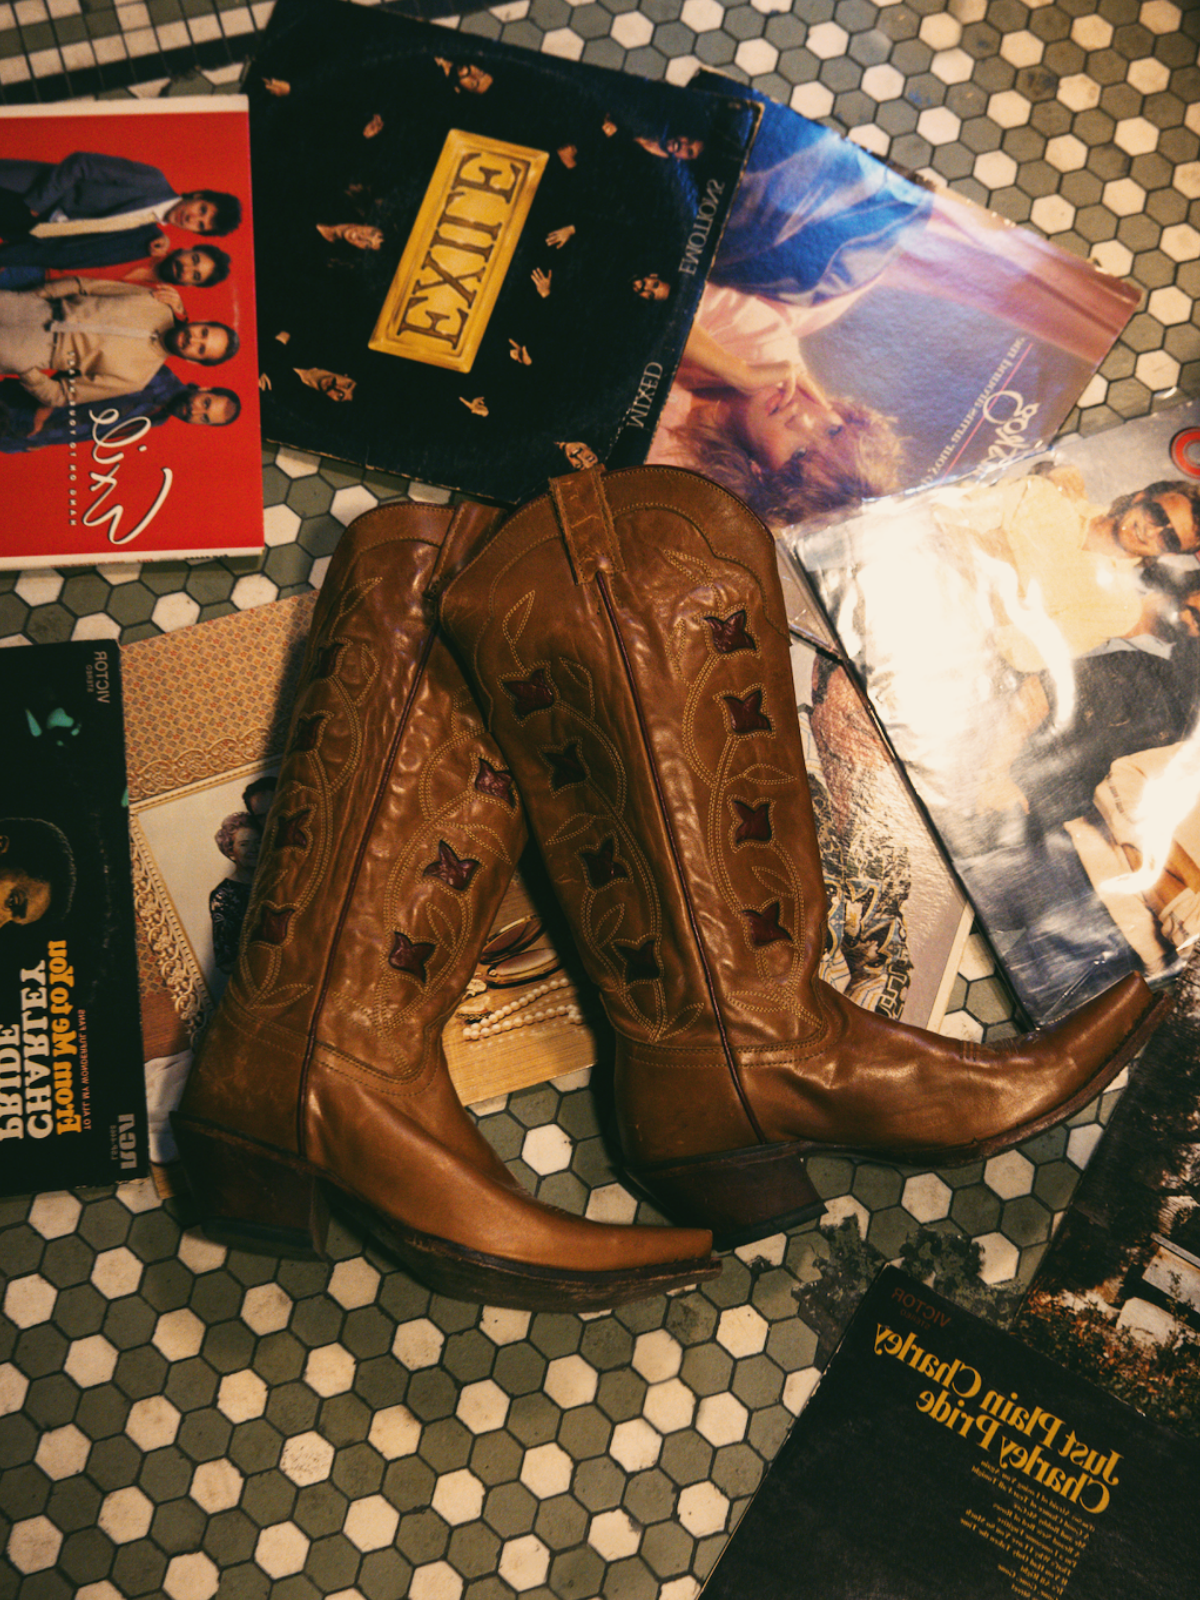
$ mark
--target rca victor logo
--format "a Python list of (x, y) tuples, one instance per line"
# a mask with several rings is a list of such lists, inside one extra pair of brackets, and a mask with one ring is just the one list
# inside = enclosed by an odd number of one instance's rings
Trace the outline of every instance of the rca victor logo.
[(451, 129), (369, 342), (371, 349), (462, 372), (470, 372), (513, 257), (549, 155), (545, 152)]

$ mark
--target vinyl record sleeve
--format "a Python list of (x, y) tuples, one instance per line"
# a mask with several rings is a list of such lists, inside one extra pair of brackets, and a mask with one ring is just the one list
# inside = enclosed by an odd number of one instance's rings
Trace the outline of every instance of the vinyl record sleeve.
[(788, 536), (787, 546), (808, 574), (1029, 1016), (1039, 1025), (1055, 1020), (1134, 969), (1159, 986), (1178, 971), (1200, 935), (1200, 407), (1193, 400), (1097, 435), (1064, 439), (1047, 454), (1023, 459), (995, 481), (975, 478), (877, 502), (838, 525)]
[[(88, 220), (112, 222), (133, 204), (161, 212), (165, 197), (209, 189), (236, 197), (241, 219), (229, 232), (202, 236), (167, 219), (54, 238), (6, 235), (0, 214), (0, 322), (41, 312), (66, 321), (127, 301), (161, 316), (162, 324), (220, 322), (237, 336), (235, 354), (213, 365), (170, 354), (139, 321), (126, 327), (123, 306), (103, 330), (103, 350), (89, 323), (79, 379), (35, 367), (22, 382), (13, 365), (21, 348), (4, 350), (0, 325), (0, 500), (7, 513), (0, 525), (0, 569), (259, 552), (263, 537), (248, 119), (242, 96), (213, 96), (0, 110), (0, 199), (26, 194), (44, 207), (51, 228)], [(203, 285), (175, 281), (176, 260), (197, 248), (212, 250)], [(219, 393), (219, 411), (198, 403), (195, 416), (232, 418), (218, 427), (181, 417), (192, 386)]]
[(1200, 1484), (1200, 1451), (1183, 1440), (892, 1267), (885, 1267), (861, 1303), (836, 1352), (701, 1593), (708, 1600), (986, 1600), (1174, 1600), (1194, 1589), (1200, 1542), (1194, 1507)]
[(14, 648), (0, 653), (0, 717), (6, 761), (0, 797), (0, 1192), (14, 1194), (114, 1182), (145, 1174), (147, 1154), (123, 737), (119, 648), (110, 641)]
[(248, 76), (255, 185), (264, 431), (275, 440), (482, 496), (512, 502), (542, 489), (548, 478), (599, 459), (634, 464), (644, 457), (758, 119), (758, 107), (479, 39), (334, 0), (282, 0)]

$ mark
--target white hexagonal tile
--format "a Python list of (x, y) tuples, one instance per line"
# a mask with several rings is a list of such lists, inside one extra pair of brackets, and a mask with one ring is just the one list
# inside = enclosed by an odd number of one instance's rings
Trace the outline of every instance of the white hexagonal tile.
[(821, 22), (810, 28), (805, 42), (809, 51), (820, 59), (829, 60), (840, 58), (848, 52), (849, 36), (843, 28), (834, 22)]
[(595, 1399), (598, 1385), (598, 1372), (579, 1355), (571, 1355), (557, 1358), (549, 1363), (543, 1385), (543, 1389), (547, 1396), (563, 1409), (589, 1404)]
[(984, 1026), (966, 1010), (956, 1012), (947, 1013), (939, 1028), (939, 1032), (946, 1037), (958, 1040), (979, 1043), (983, 1042)]
[(420, 1318), (400, 1325), (393, 1340), (392, 1353), (408, 1370), (417, 1370), (436, 1365), (440, 1360), (445, 1337), (433, 1322), (426, 1318)]
[(254, 1332), (260, 1335), (280, 1331), (287, 1327), (294, 1304), (292, 1299), (279, 1284), (271, 1282), (254, 1286), (245, 1292), (239, 1317)]
[(98, 1518), (99, 1526), (115, 1544), (123, 1544), (145, 1537), (149, 1530), (154, 1515), (154, 1503), (136, 1484), (108, 1493), (102, 1502)]
[(777, 1233), (736, 1247), (734, 1254), (746, 1264), (751, 1266), (764, 1263), (771, 1266), (781, 1266), (785, 1258), (789, 1240), (787, 1234)]
[(846, 1194), (827, 1200), (823, 1221), (827, 1226), (836, 1227), (848, 1218), (852, 1218), (857, 1222), (860, 1236), (865, 1238), (869, 1226), (870, 1212), (852, 1195)]
[(464, 1580), (447, 1561), (439, 1561), (421, 1565), (414, 1569), (408, 1592), (408, 1600), (459, 1600), (464, 1588)]
[(222, 1376), (218, 1389), (216, 1404), (221, 1413), (230, 1421), (236, 1423), (252, 1420), (264, 1414), (269, 1394), (268, 1387), (260, 1375), (248, 1368)]
[(978, 156), (973, 165), (973, 176), (988, 189), (995, 190), (1010, 187), (1015, 183), (1017, 174), (1017, 164), (1013, 158), (1004, 152), (999, 150), (986, 152)]
[(608, 1562), (620, 1560), (635, 1554), (640, 1542), (640, 1530), (623, 1507), (599, 1513), (591, 1518), (586, 1541)]
[(394, 1541), (399, 1524), (399, 1513), (382, 1494), (374, 1494), (354, 1501), (349, 1505), (342, 1531), (347, 1539), (359, 1550), (365, 1552), (387, 1548)]
[(1170, 258), (1178, 262), (1194, 260), (1200, 255), (1200, 232), (1188, 224), (1169, 225), (1163, 231), (1159, 246)]
[(1077, 208), (1061, 195), (1053, 194), (1037, 198), (1031, 208), (1031, 223), (1044, 233), (1050, 236), (1067, 231), (1073, 227)]
[(112, 1584), (106, 1580), (97, 1583), (86, 1585), (75, 1592), (74, 1600), (126, 1600)]
[(546, 1582), (550, 1561), (550, 1551), (540, 1538), (530, 1534), (504, 1542), (498, 1566), (499, 1576), (519, 1593), (541, 1586)]
[(987, 109), (987, 115), (1001, 127), (1010, 129), (1028, 124), (1032, 109), (1030, 102), (1016, 90), (1000, 91), (990, 96)]
[(1169, 86), (1171, 73), (1167, 64), (1150, 57), (1145, 57), (1130, 64), (1127, 74), (1127, 82), (1142, 95), (1149, 95), (1164, 92)]
[(623, 1224), (632, 1224), (636, 1216), (637, 1199), (619, 1183), (609, 1183), (592, 1190), (584, 1213), (589, 1220)]
[(58, 1292), (54, 1285), (39, 1274), (29, 1274), (10, 1281), (6, 1288), (3, 1305), (4, 1313), (17, 1327), (27, 1328), (49, 1321), (56, 1303)]
[(1073, 112), (1081, 112), (1092, 109), (1100, 103), (1101, 87), (1097, 81), (1086, 74), (1076, 74), (1060, 79), (1056, 98), (1065, 106)]
[(785, 1408), (794, 1415), (800, 1414), (816, 1387), (820, 1377), (820, 1371), (815, 1367), (808, 1367), (789, 1374), (785, 1380), (782, 1399)]
[(529, 1330), (531, 1316), (530, 1312), (509, 1308), (484, 1307), (479, 1324), (482, 1333), (499, 1347), (524, 1340)]
[(1117, 122), (1113, 138), (1117, 146), (1132, 156), (1137, 156), (1154, 152), (1158, 147), (1160, 129), (1143, 117), (1134, 117)]
[(270, 1578), (279, 1579), (301, 1572), (307, 1559), (310, 1543), (308, 1536), (293, 1522), (285, 1521), (262, 1528), (255, 1545), (254, 1561)]
[(334, 1446), (318, 1432), (310, 1430), (290, 1437), (284, 1443), (279, 1462), (279, 1470), (297, 1485), (308, 1485), (325, 1481), (330, 1476), (336, 1451)]
[(1063, 134), (1050, 139), (1047, 144), (1045, 153), (1046, 159), (1057, 171), (1064, 172), (1080, 170), (1086, 165), (1089, 152), (1086, 144), (1073, 134)]
[(115, 1370), (119, 1353), (109, 1340), (102, 1335), (96, 1334), (71, 1342), (64, 1363), (64, 1369), (82, 1389), (110, 1381)]
[(1044, 52), (1044, 42), (1029, 30), (1014, 30), (1003, 35), (1000, 46), (1001, 57), (1017, 68), (1028, 68), (1041, 62)]
[(898, 70), (885, 62), (870, 67), (864, 72), (861, 85), (862, 91), (877, 102), (881, 104), (900, 98), (904, 92), (906, 79)]
[(1032, 1193), (1037, 1171), (1036, 1166), (1018, 1150), (1010, 1150), (986, 1161), (984, 1168), (984, 1182), (1002, 1199), (1011, 1199)]
[(678, 1341), (667, 1329), (657, 1329), (636, 1337), (631, 1366), (650, 1384), (678, 1375), (682, 1363), (683, 1351)]
[(832, 114), (835, 96), (828, 87), (816, 81), (812, 81), (795, 87), (792, 91), (788, 103), (792, 109), (813, 120), (819, 120)]
[(0, 1363), (0, 1416), (14, 1414), (24, 1407), (30, 1380), (11, 1363)]
[(643, 1403), (643, 1416), (659, 1433), (666, 1434), (690, 1426), (693, 1419), (697, 1402), (695, 1394), (677, 1377), (650, 1384)]
[(787, 13), (792, 10), (792, 0), (751, 0), (751, 8), (762, 14)]
[(122, 630), (121, 625), (116, 619), (101, 612), (93, 612), (78, 618), (73, 625), (70, 634), (71, 639), (80, 641), (108, 639), (118, 640)]
[(125, 1434), (145, 1452), (165, 1447), (174, 1442), (182, 1419), (180, 1411), (164, 1394), (158, 1394), (145, 1397), (134, 1402), (126, 1421)]
[(502, 1428), (506, 1422), (510, 1405), (510, 1398), (492, 1379), (485, 1379), (465, 1386), (460, 1393), (455, 1413), (458, 1419), (474, 1434), (478, 1435)]
[(34, 1459), (39, 1468), (52, 1480), (60, 1481), (83, 1472), (91, 1447), (91, 1440), (74, 1424), (66, 1424), (43, 1433), (39, 1441)]
[(279, 447), (276, 453), (275, 462), (281, 472), (290, 478), (295, 479), (315, 474), (319, 469), (322, 459), (317, 455), (285, 447)]
[(216, 1595), (220, 1580), (220, 1570), (211, 1558), (202, 1552), (197, 1551), (174, 1556), (170, 1561), (163, 1582), (163, 1590), (170, 1600), (210, 1600)]
[(961, 121), (948, 107), (931, 107), (922, 112), (918, 118), (917, 133), (935, 147), (957, 141), (961, 130)]
[(1146, 196), (1145, 191), (1132, 178), (1122, 178), (1107, 183), (1102, 192), (1103, 204), (1119, 216), (1129, 216), (1141, 214), (1145, 210)]
[(638, 49), (650, 44), (653, 36), (653, 21), (635, 10), (621, 14), (614, 18), (611, 29), (611, 36), (627, 50)]
[(1106, 50), (1112, 42), (1113, 30), (1112, 24), (1100, 16), (1093, 14), (1075, 18), (1071, 25), (1070, 39), (1082, 49), (1090, 52)]
[(778, 64), (779, 50), (764, 37), (741, 41), (735, 53), (735, 65), (752, 77), (774, 72)]
[(356, 1362), (352, 1353), (340, 1344), (331, 1343), (311, 1351), (306, 1361), (302, 1380), (318, 1394), (325, 1398), (348, 1391), (352, 1387), (356, 1370)]
[[(194, 1273), (198, 1275), (217, 1270), (223, 1266), (228, 1256), (227, 1246), (195, 1230), (181, 1234), (177, 1252), (178, 1259)], [(148, 1180), (152, 1207), (156, 1207), (161, 1204), (152, 1180)]]
[(856, 145), (883, 160), (887, 159), (891, 141), (887, 133), (881, 128), (873, 124), (857, 126), (849, 131), (849, 137)]
[(63, 575), (53, 569), (41, 569), (21, 573), (12, 587), (14, 591), (29, 606), (34, 607), (53, 603), (58, 600), (65, 580)]
[(570, 1165), (573, 1152), (573, 1143), (566, 1131), (556, 1124), (546, 1124), (529, 1130), (522, 1143), (521, 1157), (531, 1169), (541, 1176), (566, 1170)]
[(20, 1573), (28, 1574), (49, 1569), (56, 1565), (63, 1538), (62, 1532), (46, 1517), (40, 1515), (15, 1522), (10, 1531), (6, 1547), (7, 1558)]
[(243, 611), (254, 609), (262, 605), (273, 603), (278, 596), (277, 585), (263, 573), (255, 573), (240, 578), (235, 582), (229, 598), (236, 609)]
[(1145, 0), (1139, 9), (1138, 20), (1149, 31), (1160, 34), (1168, 34), (1178, 32), (1182, 24), (1182, 9), (1171, 0)]
[(448, 1524), (456, 1526), (477, 1520), (481, 1514), (485, 1493), (485, 1486), (473, 1472), (463, 1468), (443, 1475), (438, 1478), (431, 1501), (432, 1507)]
[(738, 1442), (745, 1437), (749, 1419), (747, 1407), (731, 1393), (719, 1393), (703, 1397), (697, 1410), (695, 1426), (697, 1431), (714, 1446), (722, 1446)]
[(977, 933), (968, 933), (963, 949), (963, 954), (958, 957), (958, 970), (971, 985), (980, 978), (990, 978), (995, 970), (995, 958), (985, 940)]
[(327, 1293), (347, 1310), (361, 1308), (375, 1301), (382, 1275), (361, 1255), (337, 1263), (330, 1276)]
[(972, 57), (963, 49), (955, 48), (935, 53), (931, 65), (931, 72), (942, 82), (951, 85), (968, 82), (972, 76), (975, 64)]
[(31, 1227), (44, 1238), (51, 1239), (66, 1236), (74, 1231), (82, 1211), (81, 1203), (74, 1194), (64, 1191), (52, 1191), (36, 1196), (31, 1205), (28, 1220)]
[(345, 526), (349, 526), (357, 517), (374, 508), (379, 503), (377, 497), (362, 485), (352, 485), (336, 491), (332, 499), (330, 510), (332, 516)]
[(949, 1216), (954, 1193), (947, 1184), (934, 1173), (923, 1173), (906, 1180), (902, 1193), (901, 1205), (919, 1222), (927, 1224)]
[(550, 1442), (526, 1450), (520, 1469), (520, 1480), (530, 1492), (540, 1499), (547, 1499), (566, 1492), (569, 1488), (573, 1469), (572, 1459), (558, 1444)]
[(405, 1405), (399, 1404), (374, 1413), (367, 1440), (385, 1459), (392, 1460), (414, 1454), (419, 1444), (422, 1428), (421, 1422)]
[(569, 28), (553, 29), (544, 36), (541, 47), (543, 53), (563, 59), (579, 60), (585, 47), (585, 40)]
[(1173, 187), (1190, 199), (1200, 198), (1200, 160), (1176, 165), (1173, 175)]
[(1082, 1169), (1086, 1167), (1103, 1132), (1102, 1125), (1093, 1122), (1074, 1127), (1068, 1133), (1066, 1156), (1073, 1164)]
[(190, 1358), (198, 1354), (202, 1346), (206, 1330), (204, 1324), (196, 1314), (186, 1307), (162, 1314), (158, 1319), (151, 1342), (168, 1361), (176, 1361)]
[(225, 1457), (200, 1463), (196, 1468), (188, 1491), (189, 1497), (210, 1515), (236, 1507), (239, 1503), (244, 1485), (244, 1476), (234, 1463)]
[(994, 1285), (1009, 1282), (1015, 1277), (1020, 1261), (1020, 1253), (1016, 1245), (1001, 1233), (992, 1233), (976, 1237), (975, 1241), (981, 1249), (983, 1259), (979, 1275), (985, 1283)]
[(666, 81), (678, 85), (686, 85), (690, 83), (695, 74), (703, 65), (696, 56), (689, 55), (682, 57), (675, 57), (668, 62), (665, 74)]
[(1180, 363), (1165, 350), (1156, 350), (1140, 355), (1135, 363), (1134, 376), (1156, 395), (1169, 393), (1176, 387), (1181, 371)]
[(759, 1354), (765, 1347), (770, 1325), (751, 1304), (724, 1309), (719, 1319), (716, 1334), (716, 1341), (734, 1357), (739, 1358)]
[(622, 1466), (626, 1472), (631, 1473), (650, 1469), (658, 1461), (662, 1446), (662, 1437), (644, 1416), (620, 1422), (614, 1430), (608, 1448), (608, 1454)]
[(150, 620), (165, 633), (193, 625), (199, 620), (200, 606), (193, 597), (182, 591), (178, 591), (158, 597), (153, 607)]
[(677, 1520), (696, 1538), (704, 1537), (724, 1531), (729, 1511), (729, 1499), (713, 1484), (706, 1481), (687, 1486), (680, 1494), (677, 1509)]
[(112, 1299), (136, 1293), (144, 1271), (143, 1263), (125, 1246), (100, 1252), (96, 1257), (90, 1276), (91, 1283), (105, 1298)]
[(1108, 382), (1098, 371), (1089, 381), (1079, 396), (1078, 404), (1083, 408), (1105, 404), (1107, 396)]
[(264, 511), (264, 542), (269, 548), (294, 542), (299, 532), (302, 520), (299, 514), (285, 504), (275, 504)]
[(720, 29), (724, 19), (724, 7), (715, 0), (685, 0), (680, 15), (681, 22), (688, 28), (698, 34)]
[(959, 45), (962, 34), (962, 25), (950, 11), (941, 11), (923, 17), (920, 24), (918, 38), (933, 51), (948, 50)]

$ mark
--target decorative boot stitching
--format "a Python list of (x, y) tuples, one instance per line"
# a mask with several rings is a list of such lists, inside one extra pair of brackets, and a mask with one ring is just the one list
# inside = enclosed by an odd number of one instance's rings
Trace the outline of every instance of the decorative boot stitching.
[(547, 681), (545, 669), (541, 667), (534, 669), (526, 678), (511, 680), (502, 680), (502, 686), (511, 698), (514, 714), (521, 722), (535, 712), (549, 707), (555, 703), (555, 693), (552, 685)]
[(713, 649), (719, 654), (727, 655), (746, 650), (757, 652), (757, 642), (746, 629), (747, 613), (745, 609), (738, 609), (725, 619), (715, 615), (706, 615), (704, 619), (711, 629)]
[(762, 711), (763, 689), (754, 689), (744, 696), (723, 693), (721, 697), (729, 711), (731, 731), (738, 735), (772, 731), (772, 722)]
[(480, 754), (474, 786), (477, 792), (502, 800), (512, 809), (516, 808), (517, 800), (513, 776), (507, 769), (496, 767)]
[(755, 805), (746, 803), (735, 797), (730, 797), (730, 803), (738, 819), (732, 835), (732, 842), (735, 847), (748, 842), (772, 842), (773, 836), (770, 815), (770, 801), (765, 801)]
[(538, 753), (549, 769), (549, 784), (552, 792), (557, 793), (564, 788), (585, 783), (590, 775), (580, 754), (578, 740), (571, 740), (560, 748), (546, 747), (539, 749)]
[(422, 873), (425, 878), (435, 877), (457, 892), (464, 892), (481, 864), (477, 858), (460, 857), (445, 840), (439, 840), (437, 859), (425, 866)]
[(438, 947), (431, 941), (414, 941), (402, 932), (393, 930), (391, 948), (387, 957), (388, 965), (395, 971), (416, 977), (423, 986), (427, 983), (427, 963)]

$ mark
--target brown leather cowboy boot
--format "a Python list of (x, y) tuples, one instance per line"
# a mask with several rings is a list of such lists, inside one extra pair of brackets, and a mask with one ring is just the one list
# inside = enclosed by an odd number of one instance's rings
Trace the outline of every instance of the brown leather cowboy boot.
[(252, 1247), (276, 1250), (322, 1243), (325, 1202), (346, 1209), (424, 1283), (444, 1294), (529, 1309), (606, 1307), (710, 1276), (719, 1270), (707, 1231), (603, 1226), (539, 1204), (520, 1188), (465, 1114), (448, 1077), (440, 1036), (468, 981), (511, 876), (526, 833), (515, 787), (423, 602), (424, 592), (496, 517), (490, 510), (387, 506), (363, 517), (342, 537), (317, 604), (277, 794), (268, 822), (234, 975), (198, 1051), (173, 1130), (210, 1230)]
[(817, 978), (826, 912), (821, 863), (797, 724), (784, 609), (771, 536), (738, 499), (697, 475), (667, 467), (555, 479), (550, 494), (519, 510), (443, 591), (440, 614), (524, 797), (528, 819), (618, 1036), (615, 1085), (619, 1131), (630, 1173), (675, 1217), (711, 1225), (721, 1243), (740, 1243), (821, 1209), (804, 1167), (809, 1154), (838, 1151), (920, 1165), (950, 1165), (988, 1156), (1055, 1123), (1086, 1104), (1137, 1050), (1160, 1013), (1144, 982), (1135, 974), (1052, 1030), (993, 1049), (959, 1043), (866, 1013)]

